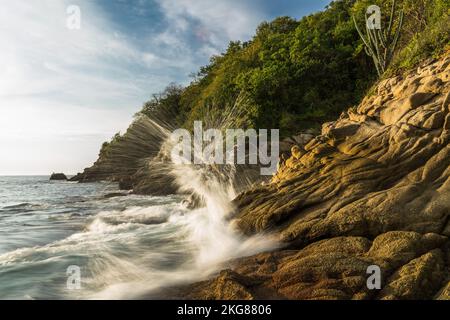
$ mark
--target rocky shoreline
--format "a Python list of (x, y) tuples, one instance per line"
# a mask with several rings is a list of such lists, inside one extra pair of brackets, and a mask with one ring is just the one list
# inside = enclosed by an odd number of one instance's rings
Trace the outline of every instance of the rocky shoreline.
[[(450, 299), (450, 92), (450, 53), (439, 59), (427, 61), (415, 70), (380, 81), (373, 93), (367, 96), (359, 106), (348, 109), (334, 122), (325, 123), (319, 136), (310, 131), (281, 142), (282, 154), (277, 172), (270, 181), (241, 193), (233, 202), (235, 210), (230, 220), (244, 235), (269, 234), (279, 239), (283, 249), (230, 261), (218, 275), (209, 280), (189, 285), (166, 289), (147, 298), (210, 299)], [(72, 179), (81, 182), (107, 180), (119, 182), (122, 188), (143, 194), (162, 195), (178, 192), (176, 184), (165, 172), (160, 140), (153, 140), (152, 144), (140, 141), (131, 148), (146, 164), (138, 169), (132, 166), (117, 171), (117, 163), (107, 161), (109, 157), (100, 157), (95, 165)], [(369, 290), (367, 286), (368, 268), (375, 265), (381, 269), (381, 290)], [(138, 121), (127, 133), (132, 137), (135, 127), (143, 126)], [(150, 150), (146, 155), (134, 150)], [(122, 144), (129, 148), (129, 140)]]
[[(236, 209), (234, 223), (245, 234), (265, 233), (276, 234), (285, 245), (284, 249), (232, 261), (219, 275), (210, 280), (186, 286), (166, 290), (161, 296), (186, 299), (450, 299), (450, 109), (450, 54), (437, 61), (429, 61), (414, 71), (381, 81), (373, 95), (366, 97), (360, 105), (343, 113), (337, 121), (324, 124), (322, 133), (304, 145), (294, 146), (292, 156), (284, 161), (270, 183), (243, 193), (234, 201)], [(381, 290), (369, 290), (366, 285), (368, 267), (374, 265), (381, 269)]]

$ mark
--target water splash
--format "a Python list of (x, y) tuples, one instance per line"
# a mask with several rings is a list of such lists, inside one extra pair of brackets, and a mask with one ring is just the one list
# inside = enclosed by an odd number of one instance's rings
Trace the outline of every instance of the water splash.
[[(158, 289), (202, 280), (219, 271), (228, 260), (273, 249), (278, 245), (270, 236), (245, 237), (232, 227), (230, 215), (234, 210), (231, 202), (239, 192), (257, 181), (254, 172), (259, 178), (259, 169), (227, 165), (174, 165), (167, 160), (171, 145), (169, 125), (151, 119), (139, 120), (128, 130), (126, 141), (120, 142), (111, 150), (116, 156), (107, 165), (119, 167), (122, 173), (138, 172), (144, 175), (145, 180), (156, 188), (162, 188), (166, 177), (174, 184), (182, 196), (147, 197), (143, 200), (136, 195), (103, 201), (96, 198), (93, 206), (100, 208), (109, 203), (115, 203), (114, 208), (108, 208), (92, 217), (77, 216), (76, 218), (87, 223), (84, 230), (78, 230), (65, 239), (32, 248), (20, 249), (0, 255), (0, 278), (6, 279), (14, 298), (25, 296), (32, 298), (118, 299), (157, 296)], [(205, 128), (225, 129), (233, 125), (239, 108), (231, 107), (221, 119), (216, 116), (205, 116)], [(82, 291), (68, 291), (65, 287), (65, 269), (73, 264), (82, 266)], [(30, 289), (25, 281), (12, 282), (17, 274), (28, 277), (30, 283), (44, 282)], [(72, 214), (59, 218), (58, 222), (67, 226), (73, 223)], [(193, 206), (183, 206), (183, 198), (191, 196)], [(140, 201), (147, 201), (152, 203), (139, 205)]]
[[(190, 259), (174, 270), (154, 270), (152, 275), (149, 279), (147, 274), (140, 274), (140, 268), (126, 268), (133, 271), (140, 280), (128, 285), (124, 283), (111, 286), (94, 295), (98, 298), (122, 297), (131, 291), (136, 294), (144, 296), (153, 290), (157, 290), (162, 287), (183, 283), (202, 280), (220, 270), (226, 261), (236, 258), (246, 256), (273, 249), (278, 246), (276, 239), (263, 235), (246, 237), (233, 228), (233, 224), (230, 220), (230, 216), (234, 211), (232, 201), (240, 191), (247, 188), (259, 178), (259, 167), (230, 165), (185, 164), (181, 161), (169, 162), (171, 149), (178, 141), (172, 141), (168, 134), (161, 147), (157, 158), (151, 160), (153, 170), (165, 176), (170, 176), (181, 194), (190, 195), (189, 205), (180, 210), (186, 210), (181, 214), (171, 214), (168, 220), (169, 224), (181, 226), (183, 236), (191, 251)], [(235, 106), (228, 108), (221, 117), (204, 115), (204, 129), (212, 128), (223, 130), (234, 124), (235, 120), (240, 118), (235, 115), (242, 109), (238, 104), (242, 102), (238, 100)], [(192, 155), (198, 158), (204, 158), (202, 153)], [(219, 143), (224, 141), (209, 141), (210, 144)], [(216, 149), (210, 145), (211, 149)], [(115, 270), (113, 274), (119, 272)]]

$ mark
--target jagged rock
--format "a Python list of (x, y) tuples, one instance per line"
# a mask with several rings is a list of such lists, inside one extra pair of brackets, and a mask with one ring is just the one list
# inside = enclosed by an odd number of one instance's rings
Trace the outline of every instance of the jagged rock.
[(322, 135), (326, 136), (331, 139), (337, 140), (341, 140), (356, 133), (360, 126), (360, 124), (358, 123), (354, 123), (350, 121), (343, 121), (343, 123), (328, 123), (324, 125), (322, 131)]
[(192, 294), (186, 292), (185, 298), (191, 299), (216, 300), (228, 299), (229, 300), (252, 300), (256, 297), (245, 287), (252, 286), (253, 281), (230, 270), (223, 270), (216, 279), (211, 282), (209, 281), (203, 282), (196, 286), (195, 290), (188, 289)]
[(81, 173), (77, 173), (77, 174), (69, 179), (69, 181), (74, 182), (79, 182), (82, 178), (83, 174)]
[(97, 160), (92, 167), (86, 168), (83, 172), (74, 177), (72, 181), (77, 181), (83, 183), (87, 182), (108, 181), (119, 183), (121, 189), (126, 190), (133, 190), (137, 193), (141, 194), (145, 194), (166, 195), (174, 193), (178, 190), (172, 187), (171, 180), (173, 180), (167, 172), (162, 172), (164, 166), (158, 166), (158, 163), (163, 163), (164, 151), (164, 142), (171, 131), (167, 119), (172, 119), (171, 116), (164, 114), (154, 119), (144, 116), (137, 117), (124, 134), (112, 142), (104, 149), (102, 149)]

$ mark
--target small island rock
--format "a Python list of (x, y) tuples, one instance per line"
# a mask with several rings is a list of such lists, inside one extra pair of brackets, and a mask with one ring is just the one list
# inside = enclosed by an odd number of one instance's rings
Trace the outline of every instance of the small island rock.
[(60, 181), (64, 181), (68, 180), (67, 176), (63, 173), (54, 173), (50, 176), (50, 180)]

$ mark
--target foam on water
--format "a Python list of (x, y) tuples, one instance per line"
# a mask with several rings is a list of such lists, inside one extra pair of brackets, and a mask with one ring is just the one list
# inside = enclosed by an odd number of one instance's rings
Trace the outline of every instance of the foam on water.
[[(111, 187), (103, 185), (60, 185), (60, 190), (53, 184), (58, 195), (64, 188), (65, 194), (56, 199), (51, 193), (46, 201), (37, 194), (35, 198), (22, 203), (42, 203), (43, 207), (26, 216), (19, 213), (12, 213), (0, 222), (0, 239), (0, 249), (4, 243), (4, 249), (0, 251), (0, 299), (62, 299), (66, 298), (85, 299), (118, 299), (148, 296), (162, 287), (202, 280), (218, 271), (224, 262), (230, 259), (267, 250), (276, 245), (270, 238), (262, 237), (244, 238), (231, 227), (227, 218), (232, 209), (230, 202), (235, 193), (230, 185), (218, 181), (214, 175), (207, 175), (204, 168), (181, 168), (174, 168), (174, 173), (184, 189), (194, 192), (204, 198), (206, 207), (191, 210), (182, 205), (183, 197), (153, 197), (129, 196), (103, 200), (100, 195), (111, 191)], [(71, 265), (81, 266), (82, 290), (68, 290), (66, 286), (67, 277), (66, 270)], [(46, 184), (43, 179), (39, 183), (33, 180), (33, 185)], [(83, 188), (90, 188), (90, 197)], [(64, 204), (63, 198), (72, 199)], [(15, 233), (15, 237), (4, 237)], [(31, 226), (23, 226), (24, 222)], [(23, 185), (22, 190), (28, 190)]]

